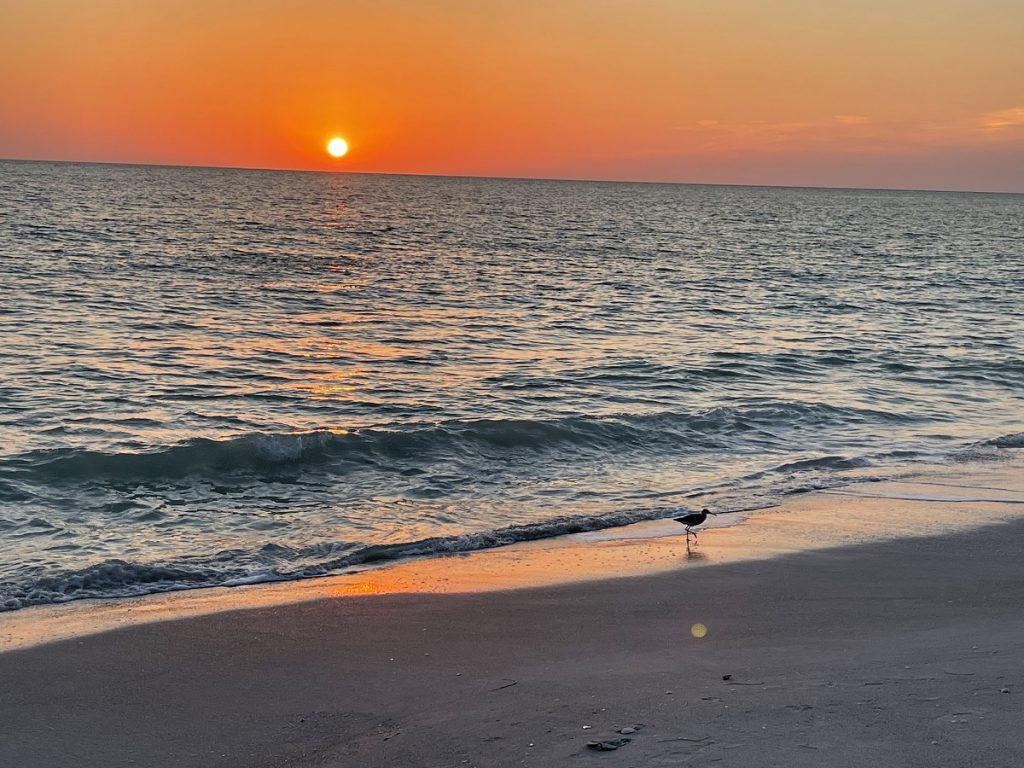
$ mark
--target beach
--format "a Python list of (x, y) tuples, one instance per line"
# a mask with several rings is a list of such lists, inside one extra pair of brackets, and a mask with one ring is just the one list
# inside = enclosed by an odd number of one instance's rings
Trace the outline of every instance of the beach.
[[(183, 593), (174, 621), (125, 621), (121, 628), (0, 652), (1, 764), (24, 766), (472, 766), (569, 765), (1006, 766), (1024, 759), (1019, 727), (1024, 689), (1024, 563), (1019, 556), (1023, 492), (1019, 466), (997, 464), (980, 473), (955, 472), (912, 480), (944, 495), (896, 499), (892, 482), (848, 488), (850, 495), (806, 494), (784, 509), (754, 516), (738, 526), (708, 530), (691, 552), (704, 549), (711, 564), (690, 568), (683, 553), (674, 567), (638, 575), (514, 589), (453, 587), (447, 595), (422, 590), (359, 595), (355, 583), (386, 590), (389, 570), (439, 568), (437, 558), (316, 582), (339, 597), (294, 593), (293, 599), (250, 609), (260, 601), (236, 597), (231, 609), (188, 616), (187, 597), (219, 590)], [(865, 523), (836, 535), (839, 546), (800, 546), (788, 553), (722, 555), (745, 531), (808, 528), (841, 510), (870, 521), (887, 509), (946, 529), (904, 527), (902, 538), (867, 536)], [(457, 558), (452, 578), (487, 570), (483, 553)], [(624, 539), (600, 546), (636, 551), (652, 541)], [(8, 613), (21, 618), (103, 600)], [(218, 591), (237, 595), (272, 590), (272, 586)], [(685, 553), (678, 537), (663, 539)], [(518, 562), (532, 559), (526, 546)]]

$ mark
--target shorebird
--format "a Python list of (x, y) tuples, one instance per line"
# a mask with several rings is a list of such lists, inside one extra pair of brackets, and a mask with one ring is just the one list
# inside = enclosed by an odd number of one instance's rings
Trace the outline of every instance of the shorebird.
[(709, 514), (715, 514), (704, 508), (698, 513), (691, 513), (678, 517), (671, 518), (686, 527), (686, 531), (687, 543), (691, 533), (696, 541), (697, 533), (691, 529), (704, 523)]

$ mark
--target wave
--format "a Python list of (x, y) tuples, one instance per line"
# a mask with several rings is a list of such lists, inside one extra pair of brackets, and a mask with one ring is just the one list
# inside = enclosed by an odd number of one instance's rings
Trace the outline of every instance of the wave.
[(29, 576), (23, 580), (0, 582), (0, 613), (35, 605), (66, 602), (79, 599), (125, 597), (214, 586), (236, 586), (277, 581), (306, 579), (340, 573), (350, 569), (410, 558), (465, 553), (523, 542), (617, 527), (647, 520), (663, 518), (686, 510), (661, 507), (589, 516), (562, 516), (540, 522), (506, 527), (488, 531), (426, 538), (410, 542), (376, 545), (336, 542), (297, 547), (269, 544), (255, 551), (226, 550), (205, 558), (191, 557), (172, 562), (142, 563), (113, 559), (81, 569)]
[(847, 470), (861, 468), (871, 465), (871, 461), (865, 457), (848, 458), (844, 456), (833, 455), (829, 456), (802, 459), (783, 463), (772, 468), (766, 472), (781, 474), (823, 470)]
[(351, 431), (325, 429), (299, 433), (252, 433), (221, 440), (200, 437), (176, 445), (138, 452), (114, 452), (69, 448), (33, 451), (0, 459), (0, 473), (21, 480), (41, 479), (45, 481), (162, 479), (233, 472), (271, 471), (283, 467), (329, 465), (329, 472), (342, 474), (360, 467), (392, 466), (398, 462), (425, 462), (450, 456), (489, 459), (517, 453), (562, 452), (576, 455), (650, 451), (693, 452), (734, 448), (754, 432), (763, 445), (788, 446), (787, 430), (821, 427), (828, 425), (912, 421), (912, 416), (875, 410), (832, 406), (824, 403), (766, 402), (690, 413), (662, 412), (638, 415), (577, 416), (547, 419), (500, 419), (456, 420), (427, 424), (360, 429)]
[(947, 455), (947, 460), (956, 463), (997, 462), (1011, 460), (1011, 450), (1024, 448), (1024, 432), (1016, 432), (962, 446)]
[(999, 448), (1024, 448), (1024, 432), (1018, 432), (1001, 436), (987, 441), (986, 444)]

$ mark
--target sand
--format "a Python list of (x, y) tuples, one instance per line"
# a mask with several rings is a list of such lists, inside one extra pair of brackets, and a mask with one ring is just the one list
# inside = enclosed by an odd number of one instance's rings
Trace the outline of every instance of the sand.
[[(681, 553), (675, 567), (622, 578), (500, 590), (352, 594), (197, 614), (174, 620), (135, 622), (116, 630), (0, 652), (0, 766), (480, 766), (1004, 766), (1024, 764), (1024, 524), (1017, 486), (1004, 481), (1001, 501), (971, 502), (951, 484), (943, 490), (945, 501), (811, 495), (779, 513), (705, 535), (698, 547), (714, 552), (693, 568)], [(747, 533), (757, 542), (773, 527), (786, 529), (803, 504), (804, 520), (842, 505), (849, 518), (862, 508), (869, 517), (901, 505), (914, 505), (921, 521), (971, 519), (982, 527), (938, 535), (922, 527), (899, 539), (869, 538), (861, 525), (820, 546), (728, 557)], [(594, 751), (587, 742), (630, 739), (614, 751)], [(624, 551), (641, 543), (621, 541), (604, 548)], [(472, 558), (458, 558), (459, 566), (473, 571)]]

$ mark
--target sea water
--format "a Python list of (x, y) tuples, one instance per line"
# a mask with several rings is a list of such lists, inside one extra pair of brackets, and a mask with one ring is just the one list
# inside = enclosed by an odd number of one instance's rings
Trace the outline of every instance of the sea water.
[(410, 555), (460, 551), (668, 516), (691, 508), (746, 509), (900, 464), (989, 457), (1024, 445), (1024, 196), (511, 180), (0, 162), (0, 610), (71, 599), (321, 575)]

